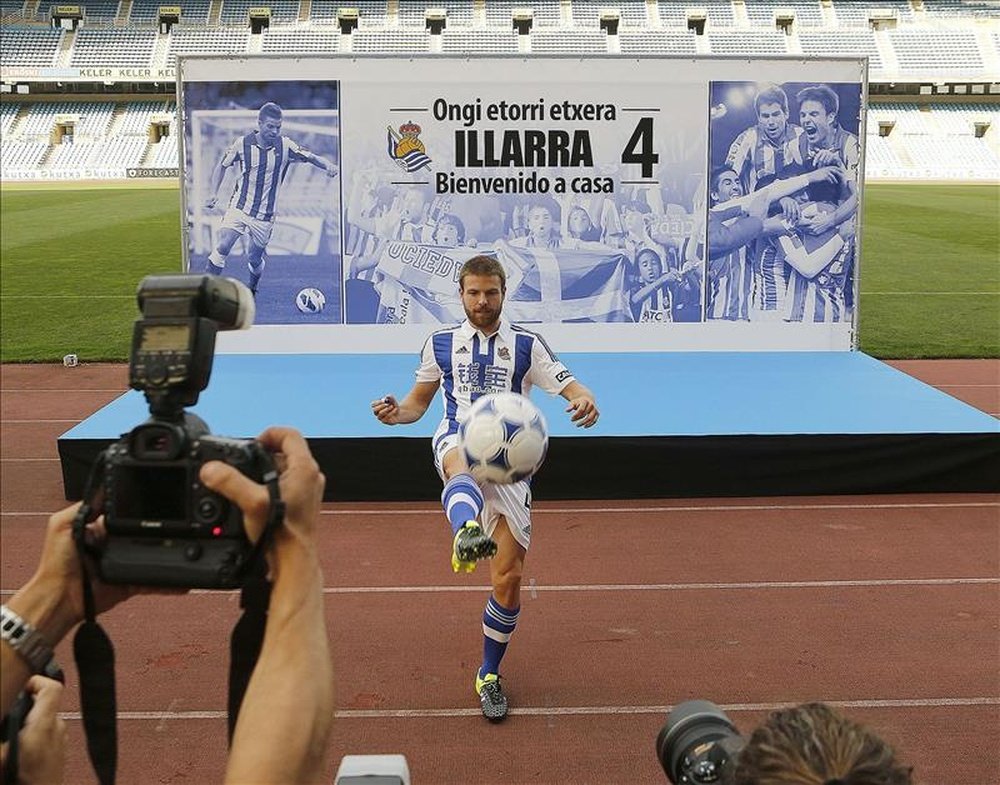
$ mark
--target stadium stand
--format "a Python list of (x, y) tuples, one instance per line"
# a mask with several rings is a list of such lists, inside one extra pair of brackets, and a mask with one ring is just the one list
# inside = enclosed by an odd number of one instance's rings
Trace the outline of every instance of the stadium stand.
[(774, 27), (776, 14), (780, 11), (793, 11), (795, 24), (806, 26), (822, 26), (824, 21), (820, 4), (817, 0), (785, 0), (777, 4), (763, 0), (747, 0), (746, 5), (747, 15), (752, 26)]
[(137, 67), (150, 66), (156, 43), (156, 33), (152, 30), (120, 29), (94, 29), (83, 27), (77, 32), (69, 65), (77, 67), (98, 66)]
[(880, 71), (884, 69), (882, 57), (873, 32), (868, 30), (833, 30), (815, 31), (799, 32), (799, 41), (803, 54), (818, 56), (835, 52), (845, 55), (869, 56), (869, 68), (874, 71)]
[(889, 34), (900, 69), (913, 74), (921, 73), (939, 75), (949, 72), (957, 72), (961, 74), (982, 71), (983, 64), (976, 38), (972, 32), (935, 30), (893, 30)]
[(247, 25), (248, 14), (250, 7), (266, 7), (270, 9), (272, 23), (287, 24), (297, 21), (299, 14), (299, 0), (269, 0), (263, 4), (258, 0), (224, 0), (220, 16), (220, 23), (228, 26)]
[[(83, 9), (84, 17), (87, 23), (109, 23), (114, 21), (118, 15), (120, 6), (120, 0), (87, 0), (78, 4)], [(38, 6), (42, 14), (42, 19), (47, 20), (51, 18), (53, 9), (65, 3), (52, 3), (44, 6)]]
[(387, 54), (392, 53), (411, 53), (428, 52), (430, 44), (430, 35), (426, 30), (410, 29), (363, 30), (359, 28), (351, 33), (351, 41), (352, 51), (359, 53)]
[(445, 10), (447, 28), (460, 27), (471, 27), (473, 22), (473, 10), (472, 3), (451, 1), (452, 2), (408, 2), (400, 4), (399, 11), (400, 25), (406, 27), (424, 28), (426, 23), (426, 11), (430, 8), (441, 9)]
[(733, 31), (713, 32), (708, 35), (712, 54), (767, 55), (781, 55), (788, 54), (785, 35), (776, 31), (742, 31)]
[(645, 32), (627, 32), (619, 34), (621, 53), (630, 55), (651, 54), (663, 54), (692, 55), (696, 53), (695, 34), (688, 32), (653, 30)]
[(687, 4), (658, 0), (657, 9), (662, 25), (666, 27), (687, 27), (687, 8), (699, 8), (706, 10), (706, 27), (710, 29), (721, 27), (733, 27), (735, 23), (735, 17), (732, 3), (727, 0), (701, 0)]
[(442, 33), (442, 52), (447, 54), (462, 55), (474, 52), (485, 54), (509, 54), (518, 52), (518, 34), (512, 30), (453, 30), (447, 27)]
[(561, 7), (560, 3), (542, 2), (518, 2), (518, 0), (491, 0), (485, 7), (487, 26), (513, 28), (513, 13), (515, 9), (528, 9), (533, 12), (533, 26), (557, 26), (561, 24)]
[(50, 67), (54, 65), (65, 31), (46, 28), (25, 28), (5, 26), (0, 37), (0, 60), (4, 67)]
[(578, 54), (582, 51), (593, 53), (603, 54), (608, 52), (607, 34), (600, 30), (565, 30), (561, 31), (551, 30), (543, 30), (532, 33), (530, 37), (531, 43), (531, 51), (535, 53), (554, 54)]
[[(30, 0), (1, 0), (0, 60), (6, 73), (54, 69), (44, 98), (3, 95), (0, 141), (4, 176), (26, 176), (34, 169), (44, 172), (111, 171), (103, 162), (171, 169), (177, 167), (176, 127), (163, 137), (165, 120), (176, 110), (169, 94), (179, 54), (442, 54), (446, 55), (553, 54), (784, 56), (863, 55), (869, 57), (871, 92), (867, 121), (866, 165), (869, 177), (1000, 178), (1000, 3), (993, 0), (539, 0), (365, 0), (345, 4), (339, 0), (179, 0), (181, 21), (170, 29), (157, 29), (161, 0), (83, 0), (84, 18), (77, 30), (50, 27), (51, 2), (39, 4)], [(130, 85), (112, 99), (84, 93), (84, 100), (56, 100), (55, 80), (78, 69), (147, 69), (162, 75), (161, 97), (129, 95)], [(258, 35), (250, 32), (247, 12), (256, 5), (269, 7), (272, 24)], [(349, 6), (358, 10), (358, 27), (348, 33), (337, 26), (338, 9)], [(426, 29), (426, 13), (432, 8), (446, 11), (446, 27), (434, 33)], [(515, 10), (532, 10), (531, 30), (515, 31)], [(618, 12), (618, 31), (602, 30), (601, 15), (608, 10)]]
[(249, 32), (245, 30), (202, 28), (175, 28), (171, 32), (166, 66), (175, 67), (177, 55), (198, 54), (246, 53)]
[(914, 12), (908, 0), (867, 0), (859, 3), (854, 0), (837, 0), (832, 5), (838, 24), (849, 27), (863, 27), (868, 26), (871, 15), (875, 13), (896, 18), (899, 22), (910, 23), (914, 21)]
[(625, 0), (615, 3), (591, 2), (573, 2), (572, 7), (572, 16), (575, 25), (583, 27), (599, 27), (600, 21), (600, 12), (603, 9), (615, 10), (619, 12), (620, 27), (628, 29), (634, 28), (638, 29), (647, 28), (649, 24), (647, 17), (646, 3), (642, 0)]
[(339, 51), (341, 35), (337, 32), (329, 29), (272, 29), (266, 31), (262, 36), (262, 52), (269, 54), (327, 54)]

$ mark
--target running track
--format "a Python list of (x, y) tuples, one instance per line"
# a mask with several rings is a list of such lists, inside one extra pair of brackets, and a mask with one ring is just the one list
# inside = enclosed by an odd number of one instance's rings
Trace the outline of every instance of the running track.
[[(712, 499), (593, 503), (538, 502), (535, 542), (526, 566), (521, 621), (503, 667), (513, 714), (503, 726), (488, 726), (480, 716), (470, 683), (481, 645), (479, 620), (487, 590), (483, 575), (453, 576), (448, 565), (449, 534), (439, 511), (428, 505), (325, 505), (321, 541), (336, 680), (336, 724), (328, 762), (330, 783), (342, 754), (405, 753), (415, 784), (665, 783), (652, 746), (670, 705), (696, 696), (715, 700), (745, 732), (776, 706), (814, 699), (834, 702), (893, 742), (924, 785), (991, 785), (1000, 781), (1000, 496), (964, 494), (866, 497)], [(221, 781), (225, 752), (225, 690), (228, 632), (239, 611), (235, 593), (193, 593), (177, 598), (135, 598), (102, 619), (116, 646), (119, 708), (119, 783), (198, 784)], [(55, 438), (126, 388), (124, 366), (94, 365), (68, 369), (52, 366), (2, 367), (2, 500), (2, 591), (6, 598), (27, 578), (36, 563), (47, 513), (64, 505)], [(1000, 361), (911, 361), (895, 365), (993, 415), (1000, 413)], [(56, 652), (69, 678), (64, 707), (70, 730), (67, 783), (95, 783), (84, 750), (69, 641)]]

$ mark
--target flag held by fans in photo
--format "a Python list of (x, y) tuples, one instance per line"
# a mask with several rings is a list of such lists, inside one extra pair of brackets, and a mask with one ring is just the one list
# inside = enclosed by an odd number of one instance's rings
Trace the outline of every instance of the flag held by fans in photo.
[[(514, 322), (617, 322), (632, 321), (625, 281), (626, 257), (617, 250), (565, 249), (548, 250), (515, 248), (504, 242), (485, 253), (500, 260), (508, 276), (505, 314)], [(467, 248), (442, 248), (398, 241), (384, 243), (377, 266), (380, 303), (377, 319), (378, 323), (459, 323), (465, 318), (458, 290), (458, 271), (467, 259), (484, 251)]]
[[(496, 248), (499, 259), (508, 273), (508, 297), (506, 311), (514, 322), (621, 322), (632, 321), (625, 275), (627, 257), (617, 249), (556, 249), (518, 248), (501, 241)], [(516, 287), (511, 286), (512, 270), (520, 280)]]

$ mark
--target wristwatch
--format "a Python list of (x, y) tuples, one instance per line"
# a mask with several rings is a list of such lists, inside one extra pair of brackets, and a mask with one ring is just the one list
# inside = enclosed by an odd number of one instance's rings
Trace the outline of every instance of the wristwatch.
[(0, 638), (11, 646), (28, 664), (34, 673), (44, 673), (48, 665), (54, 656), (53, 648), (37, 629), (3, 604), (0, 608)]

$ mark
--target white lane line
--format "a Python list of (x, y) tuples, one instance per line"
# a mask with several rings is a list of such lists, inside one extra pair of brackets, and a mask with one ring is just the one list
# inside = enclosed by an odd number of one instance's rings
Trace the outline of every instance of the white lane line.
[[(879, 699), (825, 700), (828, 705), (843, 708), (881, 708), (890, 709), (913, 708), (958, 708), (1000, 705), (1000, 697), (988, 696), (963, 698)], [(532, 707), (511, 708), (511, 715), (532, 716), (640, 715), (645, 714), (666, 715), (676, 706), (669, 704), (665, 705)], [(408, 719), (479, 716), (481, 711), (477, 708), (338, 710), (333, 714), (336, 719)], [(118, 720), (134, 721), (217, 720), (227, 718), (225, 711), (193, 711), (181, 712), (133, 711), (117, 713)], [(792, 705), (796, 702), (722, 704), (718, 707), (727, 713), (772, 711)], [(81, 720), (81, 712), (61, 712), (59, 716), (65, 720)]]
[[(521, 591), (533, 594), (540, 592), (616, 592), (748, 590), (880, 587), (923, 586), (1000, 585), (1000, 577), (972, 577), (963, 578), (866, 579), (852, 580), (779, 581), (717, 582), (689, 583), (542, 585), (530, 581), (528, 587), (522, 587)], [(367, 594), (480, 592), (490, 589), (488, 585), (475, 586), (461, 585), (424, 586), (324, 587), (323, 594), (338, 595), (356, 595)]]
[[(640, 507), (623, 506), (619, 507), (533, 507), (532, 515), (549, 514), (597, 514), (683, 512), (758, 511), (795, 510), (830, 510), (853, 509), (865, 510), (900, 509), (996, 508), (1000, 508), (1000, 498), (995, 501), (972, 502), (888, 503), (846, 504), (797, 504), (709, 505), (699, 506), (687, 505)], [(374, 508), (321, 510), (321, 515), (346, 516), (392, 516), (443, 515), (441, 507), (433, 508), (399, 509), (380, 509)], [(50, 516), (53, 512), (15, 511), (3, 511), (0, 516), (21, 517)]]
[[(713, 582), (641, 584), (594, 584), (540, 585), (533, 579), (520, 590), (535, 597), (538, 592), (581, 593), (585, 592), (712, 591), (796, 589), (865, 588), (879, 587), (1000, 585), (1000, 577), (965, 577), (958, 578), (867, 579), (845, 580)], [(490, 585), (462, 585), (363, 586), (339, 587), (324, 587), (323, 593), (329, 595), (353, 595), (443, 593), (481, 593), (490, 589)], [(235, 594), (235, 592), (196, 589), (189, 591), (190, 595), (214, 595)], [(13, 595), (17, 589), (0, 589), (0, 595)]]

